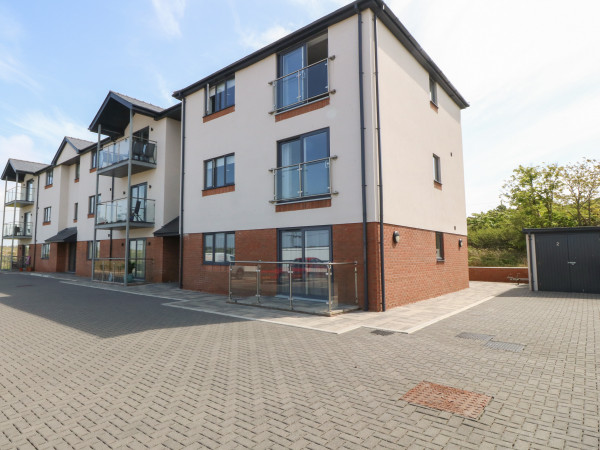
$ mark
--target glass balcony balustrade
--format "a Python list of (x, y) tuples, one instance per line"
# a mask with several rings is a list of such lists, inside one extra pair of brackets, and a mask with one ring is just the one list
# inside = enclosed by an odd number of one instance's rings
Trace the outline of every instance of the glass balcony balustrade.
[(127, 198), (120, 199), (101, 203), (97, 205), (96, 216), (96, 227), (101, 228), (125, 228), (128, 220), (131, 227), (153, 227), (155, 220), (155, 200), (151, 199), (135, 198), (131, 198), (131, 206), (128, 212), (127, 203)]
[[(100, 150), (98, 157), (98, 169), (101, 174), (112, 175), (119, 177), (127, 176), (127, 163), (129, 159), (130, 151), (129, 138), (125, 138), (107, 145)], [(136, 173), (155, 168), (157, 160), (157, 146), (156, 142), (134, 137), (132, 149), (132, 173)]]
[(331, 161), (338, 157), (334, 156), (312, 161), (305, 162), (288, 166), (271, 169), (274, 175), (274, 202), (279, 202), (297, 200), (334, 194), (331, 183)]
[(22, 186), (20, 185), (7, 191), (6, 190), (5, 201), (6, 206), (13, 206), (17, 207), (26, 206), (33, 204), (35, 200), (35, 188), (28, 186)]
[(328, 66), (333, 57), (327, 58), (276, 79), (270, 83), (273, 87), (273, 112), (279, 112), (296, 107), (327, 96), (330, 92), (329, 85), (329, 73)]
[(3, 229), (3, 238), (13, 238), (17, 239), (26, 238), (31, 238), (32, 234), (32, 222), (17, 222), (13, 223), (5, 223)]

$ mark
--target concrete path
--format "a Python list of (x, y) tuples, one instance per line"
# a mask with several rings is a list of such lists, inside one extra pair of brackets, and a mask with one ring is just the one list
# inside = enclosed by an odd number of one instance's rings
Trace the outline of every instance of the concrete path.
[(267, 308), (227, 303), (226, 296), (179, 289), (176, 284), (170, 283), (149, 284), (125, 287), (120, 285), (97, 283), (81, 277), (62, 274), (28, 274), (24, 276), (42, 276), (55, 278), (64, 282), (89, 287), (171, 300), (163, 305), (195, 311), (222, 315), (234, 318), (260, 321), (309, 329), (337, 334), (344, 333), (363, 327), (379, 329), (410, 334), (434, 323), (478, 305), (504, 292), (514, 289), (526, 290), (528, 286), (503, 283), (471, 282), (469, 288), (461, 291), (391, 309), (383, 313), (358, 311), (331, 317), (316, 316), (290, 311), (273, 310)]

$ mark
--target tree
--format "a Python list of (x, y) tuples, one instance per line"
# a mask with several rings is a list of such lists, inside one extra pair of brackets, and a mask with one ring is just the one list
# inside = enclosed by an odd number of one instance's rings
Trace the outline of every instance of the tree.
[(600, 207), (598, 199), (600, 195), (600, 162), (594, 159), (584, 158), (581, 162), (565, 166), (563, 174), (565, 190), (561, 196), (561, 199), (567, 208), (568, 213), (573, 219), (576, 226), (588, 226), (600, 224)]

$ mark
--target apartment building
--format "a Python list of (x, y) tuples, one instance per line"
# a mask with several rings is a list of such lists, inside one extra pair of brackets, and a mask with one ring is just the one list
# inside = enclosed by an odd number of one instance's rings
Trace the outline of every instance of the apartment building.
[[(69, 271), (107, 281), (127, 282), (127, 276), (148, 281), (179, 281), (182, 288), (233, 295), (232, 291), (319, 301), (355, 302), (365, 309), (379, 311), (468, 287), (467, 238), (460, 111), (469, 105), (384, 3), (378, 0), (358, 0), (210, 75), (172, 94), (182, 102), (167, 110), (110, 91), (88, 129), (99, 134), (96, 144), (66, 137), (51, 164), (27, 168), (10, 160), (1, 179), (11, 180), (25, 193), (31, 192), (28, 182), (38, 185), (35, 206), (23, 205), (22, 221), (33, 220), (32, 236), (23, 238), (22, 254), (30, 254), (36, 270)], [(121, 277), (115, 277), (117, 263), (122, 265)]]
[[(468, 287), (467, 239), (461, 128), (461, 110), (469, 105), (382, 1), (357, 1), (174, 93), (182, 101), (183, 157), (187, 170), (182, 175), (182, 287), (204, 291), (227, 292), (230, 263), (257, 265), (257, 261), (290, 262), (331, 261), (335, 263), (357, 262), (358, 303), (371, 310), (381, 310)], [(270, 295), (288, 296), (287, 274), (304, 282), (289, 287), (289, 294), (321, 301), (329, 294), (322, 283), (311, 283), (310, 276), (275, 267), (276, 280)], [(343, 276), (339, 267), (336, 275), (340, 289), (353, 284), (351, 272)], [(323, 277), (323, 271), (314, 267), (311, 275)]]
[[(162, 227), (177, 220), (179, 207), (180, 141), (180, 105), (165, 109), (110, 91), (90, 125), (90, 130), (98, 133), (97, 143), (65, 136), (50, 165), (9, 160), (1, 178), (7, 182), (14, 182), (15, 186), (6, 193), (5, 206), (17, 206), (19, 221), (15, 220), (4, 225), (3, 239), (14, 239), (18, 241), (15, 263), (43, 272), (70, 272), (104, 281), (126, 282), (137, 281), (178, 281), (179, 234)], [(5, 213), (5, 222), (11, 215)]]

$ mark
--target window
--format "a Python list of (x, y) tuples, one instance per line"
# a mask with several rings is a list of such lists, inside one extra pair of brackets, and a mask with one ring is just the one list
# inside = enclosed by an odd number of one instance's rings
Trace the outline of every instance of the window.
[(34, 198), (34, 180), (28, 180), (26, 184), (26, 201), (31, 202), (33, 202)]
[(441, 184), (441, 166), (440, 157), (434, 154), (433, 155), (433, 175), (434, 181)]
[(48, 207), (44, 208), (44, 223), (50, 223), (51, 221), (51, 207)]
[(430, 100), (433, 104), (437, 106), (438, 102), (437, 95), (437, 84), (430, 76), (429, 80)]
[(93, 195), (89, 197), (88, 202), (88, 215), (94, 215), (95, 213), (96, 208), (96, 204), (101, 202), (101, 194), (98, 194), (97, 201), (96, 203), (96, 197), (96, 196)]
[(97, 168), (97, 164), (98, 160), (97, 155), (97, 150), (95, 150), (91, 152), (91, 163), (90, 170), (95, 169)]
[(278, 68), (278, 78), (276, 82), (276, 92), (277, 97), (276, 106), (277, 110), (305, 103), (320, 96), (326, 95), (329, 91), (327, 70), (328, 46), (328, 34), (323, 34), (299, 46), (279, 55)]
[(235, 77), (231, 78), (216, 84), (209, 86), (206, 108), (206, 115), (208, 115), (235, 105)]
[(329, 130), (325, 129), (287, 140), (278, 143), (278, 166), (275, 177), (275, 201), (284, 201), (319, 196), (330, 195), (330, 165)]
[(436, 256), (438, 261), (443, 261), (444, 259), (444, 252), (443, 237), (443, 233), (439, 232), (435, 232), (436, 244)]
[(226, 264), (231, 261), (235, 260), (235, 232), (221, 232), (219, 233), (204, 233), (204, 247), (203, 251), (205, 264)]
[(41, 259), (49, 259), (50, 249), (50, 244), (48, 243), (44, 243), (46, 244), (42, 244), (41, 251)]
[(234, 154), (232, 154), (205, 161), (205, 189), (209, 189), (231, 185), (235, 184), (235, 165)]
[(24, 236), (31, 236), (32, 234), (32, 214), (31, 212), (28, 212), (24, 213), (24, 221), (23, 219), (24, 225)]
[(75, 180), (79, 180), (80, 176), (80, 162), (78, 161), (75, 166)]
[(78, 203), (74, 203), (74, 215), (73, 219), (76, 220), (78, 219)]
[(87, 259), (89, 260), (93, 259), (98, 258), (98, 257), (100, 253), (100, 241), (96, 241), (95, 252), (94, 251), (94, 241), (88, 241), (87, 244)]
[(52, 185), (53, 183), (53, 169), (51, 169), (46, 172), (46, 181), (45, 185), (48, 186)]

